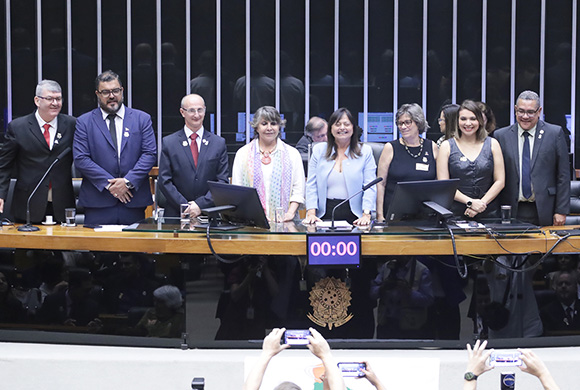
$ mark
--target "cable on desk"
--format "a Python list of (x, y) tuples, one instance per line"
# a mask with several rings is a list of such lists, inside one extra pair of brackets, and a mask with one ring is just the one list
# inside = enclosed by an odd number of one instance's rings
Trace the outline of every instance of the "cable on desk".
[(442, 222), (449, 232), (452, 241), (452, 245), (455, 263), (455, 266), (457, 270), (459, 275), (462, 279), (466, 279), (468, 274), (467, 266), (464, 260), (458, 256), (456, 245), (455, 237), (453, 232), (446, 219)]

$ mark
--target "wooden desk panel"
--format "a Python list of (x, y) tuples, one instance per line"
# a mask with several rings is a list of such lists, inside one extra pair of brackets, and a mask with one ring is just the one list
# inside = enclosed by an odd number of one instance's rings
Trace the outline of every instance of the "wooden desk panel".
[[(207, 244), (205, 233), (179, 233), (175, 238), (173, 233), (134, 232), (98, 232), (82, 227), (40, 226), (40, 232), (19, 232), (13, 227), (4, 227), (0, 232), (0, 247), (32, 249), (79, 250), (127, 252), (194, 253), (209, 254), (210, 250)], [(306, 255), (305, 234), (228, 234), (226, 235), (212, 235), (212, 243), (216, 252), (220, 254), (243, 254)], [(453, 253), (451, 238), (444, 236), (408, 235), (380, 235), (363, 234), (363, 255), (447, 255)], [(499, 240), (503, 247), (512, 252), (548, 251), (558, 240), (548, 232), (546, 227), (545, 233), (529, 234), (521, 237), (509, 236)], [(457, 251), (461, 254), (499, 254), (506, 253), (496, 241), (483, 235), (475, 236), (456, 236)], [(570, 252), (580, 252), (580, 237), (570, 237), (567, 242), (563, 242), (556, 248), (555, 253)]]

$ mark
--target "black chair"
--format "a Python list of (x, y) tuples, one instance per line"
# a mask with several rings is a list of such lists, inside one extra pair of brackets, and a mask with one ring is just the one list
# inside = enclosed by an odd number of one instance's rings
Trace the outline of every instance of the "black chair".
[(376, 142), (365, 142), (364, 144), (368, 145), (371, 147), (373, 154), (377, 167), (378, 167), (379, 161), (385, 144), (384, 143)]
[(566, 218), (566, 225), (580, 225), (580, 181), (570, 181), (570, 214)]

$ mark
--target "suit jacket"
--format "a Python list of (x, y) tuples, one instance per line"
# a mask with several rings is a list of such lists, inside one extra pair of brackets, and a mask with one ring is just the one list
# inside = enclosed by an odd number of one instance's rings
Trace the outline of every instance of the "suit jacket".
[(133, 196), (130, 202), (124, 206), (134, 208), (144, 208), (153, 203), (148, 179), (150, 171), (156, 161), (156, 143), (150, 115), (142, 111), (125, 107), (120, 157), (118, 158), (109, 130), (99, 108), (84, 114), (78, 118), (73, 145), (73, 152), (75, 167), (81, 172), (83, 179), (79, 195), (79, 205), (88, 208), (102, 208), (115, 206), (120, 201), (111, 195), (106, 188), (109, 179), (118, 178), (126, 178), (136, 187), (131, 191)]
[[(57, 131), (52, 150), (49, 149), (34, 113), (17, 119), (8, 124), (5, 141), (0, 151), (0, 198), (6, 200), (11, 174), (14, 168), (15, 177), (17, 181), (14, 192), (12, 207), (12, 215), (21, 220), (26, 220), (27, 201), (30, 195), (48, 168), (60, 153), (72, 145), (75, 128), (75, 118), (64, 114), (59, 114), (57, 118)], [(30, 211), (31, 221), (37, 223), (44, 219), (48, 199), (49, 183), (52, 183), (52, 192), (54, 216), (57, 221), (65, 221), (64, 209), (75, 206), (71, 169), (72, 159), (72, 151), (54, 165), (51, 171), (39, 187), (30, 203)]]
[(163, 138), (162, 151), (160, 162), (158, 186), (167, 199), (164, 215), (170, 217), (179, 216), (180, 205), (189, 201), (195, 201), (200, 208), (213, 207), (213, 200), (206, 181), (216, 181), (228, 183), (228, 159), (225, 139), (207, 131), (203, 133), (199, 155), (197, 168), (195, 167), (191, 151), (184, 129), (182, 129)]
[[(561, 127), (546, 123), (540, 120), (537, 125), (531, 161), (531, 180), (536, 202), (540, 225), (548, 226), (553, 224), (553, 214), (557, 213), (565, 215), (569, 213), (570, 203), (570, 182), (569, 161), (564, 132)], [(505, 186), (501, 194), (502, 204), (511, 204), (514, 215), (517, 215), (520, 180), (519, 170), (518, 133), (518, 123), (495, 131), (494, 136), (500, 144), (504, 156), (506, 176)]]
[[(308, 168), (308, 177), (306, 185), (306, 209), (317, 209), (317, 216), (322, 217), (326, 212), (327, 189), (328, 185), (328, 178), (335, 164), (335, 160), (327, 160), (325, 156), (327, 143), (323, 142), (315, 145), (313, 149)], [(374, 159), (371, 147), (363, 144), (361, 147), (361, 156), (357, 158), (349, 158), (343, 162), (343, 172), (345, 179), (349, 197), (361, 190), (363, 186), (369, 183), (376, 178), (376, 163)], [(364, 210), (375, 210), (376, 206), (376, 185), (366, 191), (352, 198), (349, 202), (352, 213), (361, 218)], [(349, 152), (347, 148), (347, 157)]]
[(571, 323), (567, 318), (564, 309), (559, 301), (554, 301), (543, 307), (540, 312), (545, 332), (548, 333), (552, 331), (576, 331), (580, 330), (580, 313), (578, 310), (580, 303), (577, 299), (574, 304), (575, 312)]

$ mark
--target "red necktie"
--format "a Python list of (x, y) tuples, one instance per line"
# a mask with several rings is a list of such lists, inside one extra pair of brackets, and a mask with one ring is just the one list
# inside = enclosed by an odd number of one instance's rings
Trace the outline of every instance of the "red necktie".
[(50, 124), (46, 123), (43, 126), (44, 130), (45, 128), (43, 135), (44, 133), (45, 142), (46, 140), (47, 144), (49, 147), (50, 149), (50, 134), (49, 132)]
[[(46, 123), (42, 126), (45, 130), (43, 134), (44, 134), (45, 141), (46, 141), (49, 148), (50, 148), (50, 134), (49, 132), (50, 124)], [(49, 189), (53, 188), (52, 187), (51, 182), (49, 182)]]
[(195, 166), (196, 168), (197, 166), (199, 153), (196, 141), (197, 135), (198, 137), (197, 133), (192, 133), (190, 136), (191, 141), (190, 146), (194, 162)]

